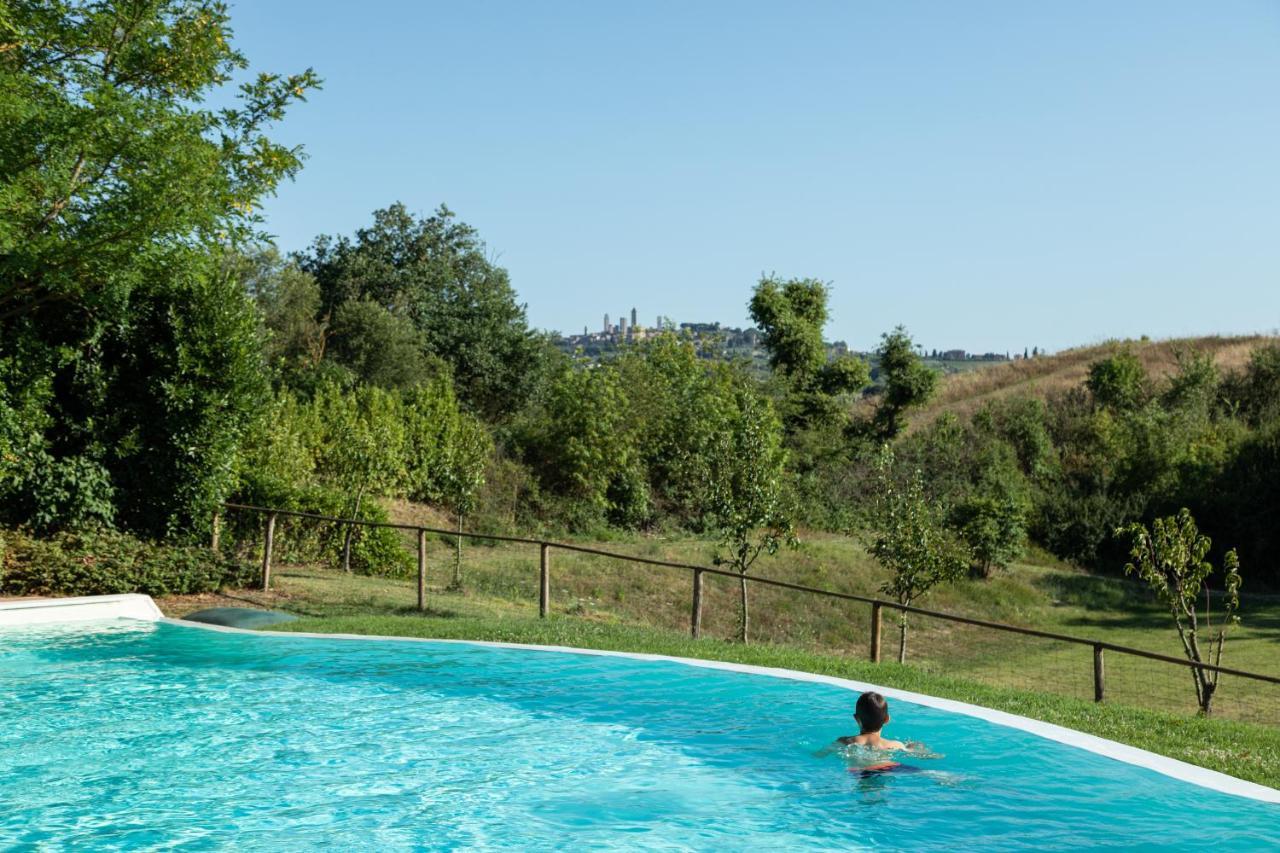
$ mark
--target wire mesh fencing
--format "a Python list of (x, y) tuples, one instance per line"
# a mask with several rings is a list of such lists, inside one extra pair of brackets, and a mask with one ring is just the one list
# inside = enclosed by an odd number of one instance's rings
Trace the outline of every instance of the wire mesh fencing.
[[(955, 621), (942, 616), (911, 613), (906, 615), (907, 663), (935, 674), (967, 679), (991, 686), (1050, 693), (1085, 700), (1094, 699), (1092, 647), (1046, 637), (1010, 633)], [(902, 618), (887, 608), (884, 612), (882, 660), (899, 660)]]
[[(907, 663), (935, 674), (960, 677), (992, 686), (1032, 691), (1184, 715), (1201, 714), (1200, 693), (1210, 692), (1209, 713), (1212, 717), (1280, 727), (1280, 680), (1266, 675), (1219, 672), (1166, 656), (1078, 638), (1061, 638), (1011, 626), (957, 622), (954, 614), (906, 613)], [(881, 659), (898, 660), (901, 622), (899, 614), (885, 607)], [(1210, 687), (1198, 689), (1197, 671), (1202, 671)]]

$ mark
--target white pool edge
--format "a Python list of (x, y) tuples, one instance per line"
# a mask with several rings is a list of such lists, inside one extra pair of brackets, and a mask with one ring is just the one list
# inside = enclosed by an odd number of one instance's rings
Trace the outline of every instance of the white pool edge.
[(121, 594), (114, 595), (42, 599), (35, 598), (0, 601), (0, 626), (51, 624), (123, 618), (151, 621), (163, 619), (163, 615), (150, 596), (138, 594)]
[(350, 634), (247, 630), (164, 617), (149, 596), (142, 595), (121, 595), (65, 599), (32, 599), (0, 603), (0, 626), (42, 624), (118, 618), (138, 619), (212, 631), (285, 639), (292, 637), (389, 642), (438, 643), (626, 658), (644, 661), (667, 661), (695, 667), (760, 675), (829, 685), (859, 693), (872, 689), (890, 698), (988, 721), (1143, 768), (1202, 787), (1255, 800), (1280, 804), (1280, 790), (1072, 729), (981, 706), (832, 676), (779, 668), (655, 654), (491, 641)]

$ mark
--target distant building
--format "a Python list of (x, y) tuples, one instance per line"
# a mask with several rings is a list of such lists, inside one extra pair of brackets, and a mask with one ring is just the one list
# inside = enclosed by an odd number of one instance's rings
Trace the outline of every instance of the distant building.
[(630, 324), (633, 329), (638, 325), (637, 316), (637, 309), (633, 307), (630, 314)]
[(603, 330), (604, 334), (608, 335), (612, 330), (610, 319), (610, 316), (606, 313), (604, 316), (604, 321)]
[(695, 334), (705, 334), (719, 332), (721, 328), (720, 322), (708, 323), (692, 323), (686, 322), (678, 324), (680, 329), (689, 331)]
[(958, 349), (944, 351), (941, 355), (941, 360), (950, 360), (961, 361), (966, 359), (967, 355), (966, 350)]

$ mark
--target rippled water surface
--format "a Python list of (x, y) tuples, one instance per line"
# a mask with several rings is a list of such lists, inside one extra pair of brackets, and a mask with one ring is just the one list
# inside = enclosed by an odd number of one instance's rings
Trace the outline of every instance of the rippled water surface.
[(1202, 789), (1146, 770), (974, 719), (895, 701), (887, 734), (924, 741), (943, 758), (913, 761), (928, 772), (865, 778), (849, 771), (841, 756), (813, 754), (838, 735), (850, 733), (853, 693), (833, 686), (627, 659), (436, 643), (337, 640), (214, 632), (182, 626), (121, 621), (80, 627), (0, 629), (0, 846), (93, 849), (447, 849), (463, 847), (636, 849), (1077, 848), (1201, 848), (1209, 843), (1242, 849), (1280, 846), (1280, 807)]

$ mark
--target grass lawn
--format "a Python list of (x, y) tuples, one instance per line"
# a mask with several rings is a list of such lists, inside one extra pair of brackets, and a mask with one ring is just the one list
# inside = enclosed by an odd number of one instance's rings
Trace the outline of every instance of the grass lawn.
[[(1136, 673), (1115, 675), (1108, 702), (1100, 705), (1059, 689), (1055, 662), (1062, 650), (1031, 645), (1017, 652), (1006, 637), (996, 643), (982, 635), (948, 626), (918, 625), (910, 636), (910, 666), (866, 662), (868, 608), (760, 589), (752, 597), (755, 642), (745, 647), (729, 641), (736, 616), (734, 592), (728, 579), (711, 579), (706, 602), (707, 636), (697, 642), (688, 637), (689, 578), (687, 574), (614, 563), (564, 552), (552, 552), (552, 618), (536, 618), (536, 550), (478, 546), (465, 550), (465, 593), (443, 588), (451, 568), (447, 546), (434, 543), (427, 613), (415, 611), (415, 584), (410, 580), (349, 575), (321, 567), (279, 567), (272, 593), (237, 593), (245, 602), (287, 610), (302, 617), (284, 630), (508, 641), (654, 653), (732, 661), (824, 673), (975, 703), (1082, 730), (1263, 784), (1280, 787), (1280, 727), (1220, 718), (1201, 719), (1158, 701), (1148, 708), (1125, 702), (1120, 686)], [(929, 606), (1134, 644), (1162, 651), (1174, 651), (1153, 607), (1122, 581), (1092, 578), (1044, 561), (1021, 566), (993, 581), (960, 585), (937, 592)], [(874, 566), (835, 537), (773, 560), (760, 573), (830, 588), (874, 591)], [(698, 560), (705, 557), (706, 543), (633, 539), (604, 546), (648, 556)], [(1262, 662), (1278, 641), (1272, 624), (1258, 624), (1232, 645), (1238, 656)], [(159, 602), (169, 615), (181, 615), (203, 606), (236, 604), (224, 597), (217, 600), (170, 599)], [(1280, 616), (1280, 605), (1261, 600), (1255, 611)], [(1085, 654), (1081, 693), (1091, 690), (1089, 659)], [(1153, 684), (1134, 679), (1134, 692), (1150, 691)], [(1169, 689), (1190, 693), (1190, 685), (1170, 680)], [(849, 558), (840, 571), (830, 567), (837, 556)], [(886, 652), (897, 648), (887, 635)], [(1109, 656), (1109, 671), (1119, 669)]]

